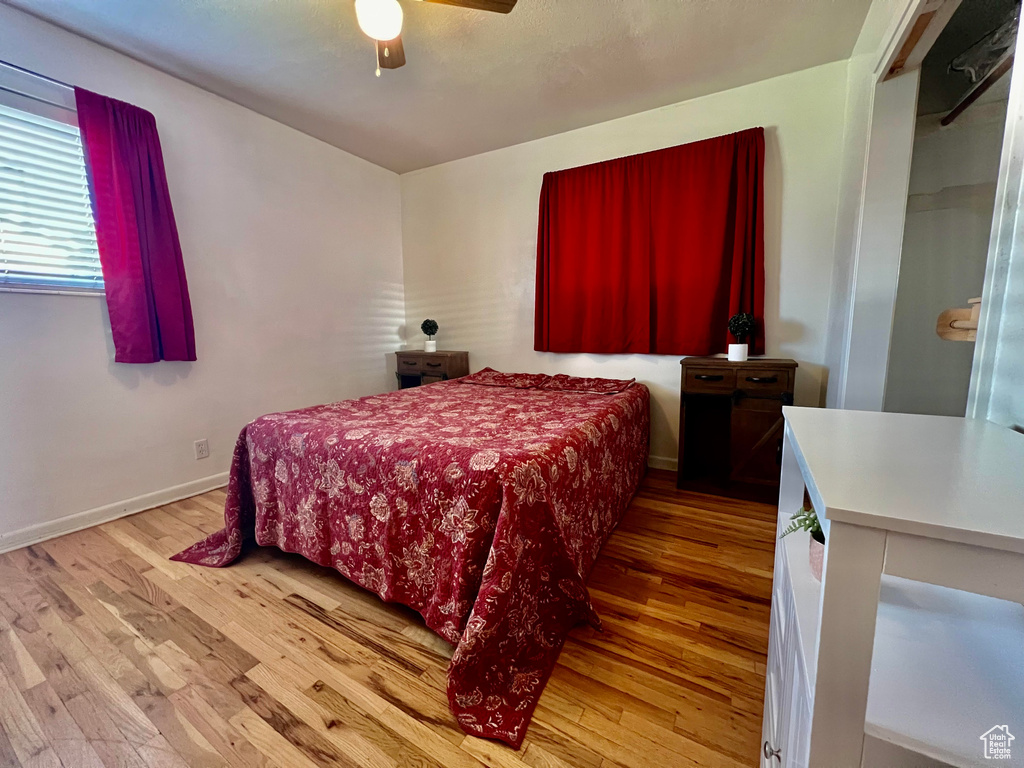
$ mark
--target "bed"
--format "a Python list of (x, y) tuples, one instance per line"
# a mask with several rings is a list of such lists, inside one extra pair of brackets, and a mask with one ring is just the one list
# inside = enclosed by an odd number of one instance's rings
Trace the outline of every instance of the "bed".
[(447, 688), (450, 707), (464, 731), (520, 747), (536, 704), (568, 633), (579, 622), (600, 626), (585, 584), (598, 553), (632, 499), (646, 468), (649, 442), (649, 392), (642, 383), (485, 371), (462, 379), (258, 418), (242, 430), (235, 448), (227, 494), (224, 529), (175, 556), (176, 560), (220, 568), (237, 559), (247, 538), (297, 554), (336, 571), (384, 599), (409, 606), (421, 614), (427, 626), (454, 645)]

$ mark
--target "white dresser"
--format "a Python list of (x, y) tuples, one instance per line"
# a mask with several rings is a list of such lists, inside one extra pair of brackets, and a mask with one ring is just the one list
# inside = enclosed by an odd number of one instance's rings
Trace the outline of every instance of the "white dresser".
[(809, 535), (799, 531), (777, 542), (761, 759), (763, 768), (807, 766), (814, 768), (930, 768), (943, 765), (1024, 765), (1024, 511), (1024, 435), (988, 422), (954, 418), (786, 407), (786, 431), (780, 492), (779, 531), (801, 505), (806, 487), (827, 537), (824, 575), (820, 584), (812, 575), (808, 557)]

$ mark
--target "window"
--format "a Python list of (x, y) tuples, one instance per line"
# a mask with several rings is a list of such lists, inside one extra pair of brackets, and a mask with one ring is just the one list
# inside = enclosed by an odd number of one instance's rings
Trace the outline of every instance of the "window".
[(64, 97), (64, 105), (48, 102), (28, 93), (21, 82), (15, 89), (4, 76), (4, 68), (0, 68), (0, 290), (20, 290), (50, 292), (102, 292), (103, 284), (81, 139), (70, 100)]

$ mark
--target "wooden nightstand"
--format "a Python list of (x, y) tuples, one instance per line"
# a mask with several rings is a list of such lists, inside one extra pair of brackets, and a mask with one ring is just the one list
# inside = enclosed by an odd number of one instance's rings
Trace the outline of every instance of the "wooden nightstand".
[(789, 359), (757, 358), (738, 364), (719, 357), (691, 357), (681, 360), (682, 376), (677, 487), (768, 501), (777, 501), (784, 423), (781, 407), (792, 404), (797, 363)]
[(404, 389), (469, 375), (468, 351), (439, 351), (435, 352), (411, 351), (397, 351), (397, 377), (400, 389)]

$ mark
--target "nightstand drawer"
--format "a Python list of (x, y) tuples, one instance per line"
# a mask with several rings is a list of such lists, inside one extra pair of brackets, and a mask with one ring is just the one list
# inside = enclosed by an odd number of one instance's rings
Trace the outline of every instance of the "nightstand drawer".
[(451, 379), (459, 378), (469, 374), (468, 353), (444, 351), (433, 352), (403, 351), (397, 353), (396, 370), (400, 388), (404, 388)]
[(738, 372), (736, 388), (750, 395), (765, 394), (779, 394), (790, 391), (792, 387), (790, 379), (791, 371), (786, 369), (757, 369)]
[(736, 371), (722, 367), (687, 367), (684, 386), (687, 393), (713, 392), (732, 392), (736, 387)]
[(405, 373), (418, 373), (443, 372), (447, 366), (447, 358), (432, 358), (426, 355), (420, 355), (405, 353), (401, 353), (398, 359), (398, 371)]

